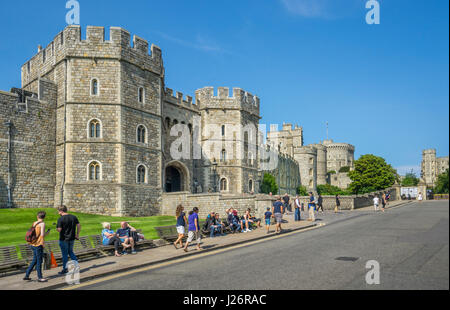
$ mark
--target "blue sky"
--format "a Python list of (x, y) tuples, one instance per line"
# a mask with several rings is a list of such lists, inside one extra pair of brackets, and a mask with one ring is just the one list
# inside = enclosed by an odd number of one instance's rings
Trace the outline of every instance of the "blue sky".
[[(330, 137), (338, 142), (347, 142), (356, 145), (356, 157), (370, 153), (382, 156), (402, 173), (412, 168), (419, 172), (422, 149), (435, 147), (439, 156), (448, 156), (449, 144), (449, 2), (445, 0), (413, 1), (407, 0), (380, 0), (381, 25), (369, 25), (365, 24), (366, 0), (170, 0), (166, 1), (146, 0), (122, 1), (108, 0), (80, 0), (81, 12), (81, 26), (119, 26), (162, 47), (166, 70), (166, 86), (190, 95), (203, 86), (217, 86), (240, 87), (260, 96), (262, 104), (262, 122), (268, 124), (294, 123), (303, 126), (306, 144), (315, 143), (326, 138), (326, 121), (330, 122)], [(20, 66), (36, 53), (38, 44), (47, 45), (65, 26), (66, 0), (31, 1), (18, 0), (1, 2), (0, 19), (1, 38), (0, 45), (0, 89), (7, 90), (20, 84)]]

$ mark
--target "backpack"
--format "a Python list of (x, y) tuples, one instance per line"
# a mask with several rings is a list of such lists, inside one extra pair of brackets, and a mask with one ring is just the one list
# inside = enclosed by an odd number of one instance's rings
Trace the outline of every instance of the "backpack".
[(40, 224), (39, 222), (37, 225), (33, 225), (27, 232), (25, 238), (26, 242), (30, 243), (34, 243), (38, 238), (38, 236), (36, 234), (36, 226)]

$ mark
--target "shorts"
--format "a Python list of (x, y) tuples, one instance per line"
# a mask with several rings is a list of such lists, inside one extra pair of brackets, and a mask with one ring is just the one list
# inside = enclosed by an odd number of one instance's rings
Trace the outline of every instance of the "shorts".
[(271, 224), (271, 219), (269, 218), (270, 219), (265, 219), (266, 226), (270, 226)]
[(274, 214), (277, 224), (281, 224), (283, 216), (281, 213), (276, 213)]
[(185, 227), (183, 226), (178, 226), (176, 227), (177, 229), (178, 234), (183, 234), (184, 236), (185, 232)]
[(200, 244), (201, 242), (201, 236), (199, 232), (191, 231), (188, 232), (188, 237), (187, 242), (189, 243), (193, 241), (196, 236), (197, 239), (197, 243)]

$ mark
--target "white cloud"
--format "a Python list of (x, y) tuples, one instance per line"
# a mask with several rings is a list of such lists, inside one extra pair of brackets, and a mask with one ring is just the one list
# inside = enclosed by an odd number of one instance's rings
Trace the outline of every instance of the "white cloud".
[(200, 35), (196, 36), (195, 40), (191, 41), (174, 37), (162, 32), (155, 32), (163, 38), (167, 40), (183, 46), (185, 47), (192, 48), (200, 50), (207, 52), (216, 52), (221, 53), (230, 54), (232, 53), (222, 48), (220, 45), (204, 36)]
[(305, 17), (327, 17), (326, 6), (328, 0), (281, 0), (285, 7), (289, 12), (293, 14), (298, 15)]
[(360, 0), (286, 0), (280, 0), (287, 11), (292, 14), (307, 18), (315, 18), (332, 19), (341, 18), (350, 15), (362, 13), (360, 12), (364, 10), (364, 1)]
[(411, 170), (415, 173), (417, 177), (420, 177), (421, 171), (421, 166), (419, 165), (407, 165), (405, 166), (401, 166), (394, 168), (396, 169), (398, 174), (403, 176), (407, 174), (405, 173), (410, 173), (411, 171)]

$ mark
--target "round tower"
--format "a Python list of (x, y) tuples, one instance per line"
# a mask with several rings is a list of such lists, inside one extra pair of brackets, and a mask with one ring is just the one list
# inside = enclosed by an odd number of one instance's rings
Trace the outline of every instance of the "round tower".
[(301, 184), (306, 187), (310, 191), (315, 191), (317, 186), (317, 161), (318, 151), (315, 147), (309, 146), (304, 146), (302, 147), (295, 148), (294, 153), (294, 158), (298, 163), (300, 172)]
[(327, 147), (321, 144), (314, 144), (313, 147), (316, 148), (317, 152), (317, 185), (323, 185), (327, 184), (327, 171), (328, 173), (327, 166)]

